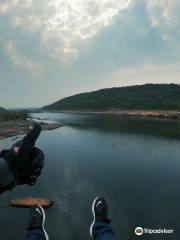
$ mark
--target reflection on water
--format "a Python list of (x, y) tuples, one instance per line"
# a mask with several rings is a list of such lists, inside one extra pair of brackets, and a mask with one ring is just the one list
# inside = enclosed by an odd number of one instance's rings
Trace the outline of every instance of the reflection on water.
[(64, 113), (43, 113), (37, 114), (32, 114), (32, 115), (50, 122), (55, 121), (63, 123), (78, 128), (87, 130), (91, 130), (95, 129), (97, 131), (108, 132), (108, 133), (112, 132), (121, 133), (139, 134), (143, 134), (161, 137), (172, 138), (180, 140), (180, 120), (167, 119), (153, 118), (142, 117), (130, 116), (132, 117), (125, 116), (105, 114), (94, 114)]
[[(53, 199), (56, 203), (54, 207), (47, 212), (47, 229), (50, 234), (52, 240), (67, 239), (90, 239), (88, 233), (88, 228), (91, 221), (91, 215), (90, 208), (93, 198), (97, 195), (102, 194), (108, 199), (113, 226), (120, 239), (136, 239), (134, 232), (134, 228), (138, 226), (153, 228), (175, 228), (176, 234), (166, 237), (169, 239), (178, 239), (178, 229), (180, 224), (179, 217), (180, 210), (179, 205), (180, 191), (179, 187), (180, 175), (180, 159), (179, 161), (180, 152), (179, 143), (180, 123), (176, 121), (158, 120), (153, 120), (104, 115), (49, 113), (41, 113), (34, 116), (51, 121), (60, 121), (67, 125), (59, 129), (42, 133), (38, 142), (38, 146), (44, 150), (46, 157), (46, 165), (40, 179), (35, 187), (18, 187), (13, 191), (5, 194), (1, 196), (0, 207), (1, 209), (0, 220), (1, 239), (24, 239), (26, 218), (27, 212), (23, 209), (14, 209), (7, 206), (7, 201), (13, 197), (35, 196), (48, 197)], [(10, 146), (12, 140), (8, 139), (0, 142), (4, 146)], [(153, 239), (167, 239), (161, 236), (153, 236)], [(7, 225), (12, 227), (12, 231), (5, 230)], [(15, 215), (18, 221), (12, 221)], [(140, 239), (148, 239), (146, 235)]]

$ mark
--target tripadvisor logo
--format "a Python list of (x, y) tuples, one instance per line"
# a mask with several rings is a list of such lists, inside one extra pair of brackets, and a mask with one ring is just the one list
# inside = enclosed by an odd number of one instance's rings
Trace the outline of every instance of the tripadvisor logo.
[(143, 234), (171, 234), (175, 231), (172, 229), (164, 229), (166, 228), (160, 229), (162, 228), (157, 229), (153, 229), (147, 228), (146, 228), (139, 227), (135, 228), (135, 234), (139, 236), (141, 236)]
[(139, 236), (143, 234), (143, 228), (141, 227), (137, 227), (135, 230), (135, 234)]

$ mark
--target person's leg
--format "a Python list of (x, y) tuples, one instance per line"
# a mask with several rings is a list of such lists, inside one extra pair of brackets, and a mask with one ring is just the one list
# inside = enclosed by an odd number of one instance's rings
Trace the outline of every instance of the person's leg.
[(92, 210), (93, 216), (94, 218), (90, 228), (90, 235), (96, 240), (116, 240), (115, 234), (114, 233), (110, 224), (111, 221), (108, 218), (108, 208), (106, 200), (102, 197), (97, 197), (93, 202), (92, 206)]
[(45, 221), (45, 213), (43, 208), (39, 205), (32, 207), (29, 213), (28, 223), (27, 230), (28, 228), (28, 232), (26, 236), (26, 240), (49, 240), (49, 238), (46, 232), (44, 227)]
[(45, 235), (42, 229), (43, 228), (34, 228), (30, 230), (29, 229), (27, 234), (26, 236), (26, 240), (46, 240)]

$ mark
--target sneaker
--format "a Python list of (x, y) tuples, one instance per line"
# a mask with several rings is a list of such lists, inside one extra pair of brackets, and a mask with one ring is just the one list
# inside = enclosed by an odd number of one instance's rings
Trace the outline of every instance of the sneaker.
[(94, 218), (92, 223), (90, 227), (90, 234), (93, 238), (93, 227), (96, 221), (99, 220), (105, 220), (109, 221), (108, 218), (108, 207), (106, 199), (103, 197), (96, 197), (93, 202), (92, 204), (92, 208), (93, 218)]
[(44, 208), (43, 210), (42, 206), (38, 205), (36, 206), (34, 206), (30, 209), (28, 221), (28, 227), (27, 227), (29, 230), (35, 228), (41, 228), (43, 230), (45, 237), (46, 240), (49, 240), (48, 234), (46, 232), (44, 227), (45, 221), (46, 218)]

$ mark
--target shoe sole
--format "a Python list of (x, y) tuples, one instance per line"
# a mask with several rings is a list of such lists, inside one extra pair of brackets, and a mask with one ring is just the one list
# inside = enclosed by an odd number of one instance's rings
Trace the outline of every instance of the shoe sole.
[(93, 228), (95, 221), (95, 212), (94, 207), (95, 203), (99, 197), (96, 197), (93, 202), (92, 204), (92, 208), (93, 220), (92, 224), (91, 224), (89, 232), (90, 232), (90, 235), (93, 239)]
[(42, 228), (45, 236), (45, 240), (49, 240), (49, 237), (46, 231), (45, 230), (44, 226), (46, 218), (46, 216), (43, 208), (41, 207), (43, 206), (38, 205), (39, 209), (40, 208), (43, 215), (43, 217)]

